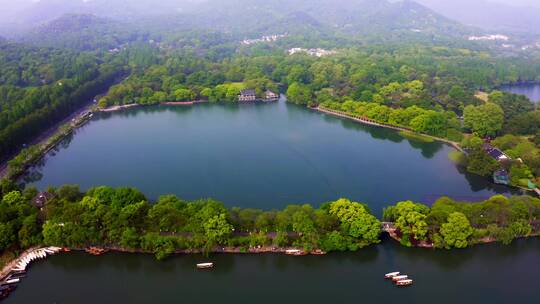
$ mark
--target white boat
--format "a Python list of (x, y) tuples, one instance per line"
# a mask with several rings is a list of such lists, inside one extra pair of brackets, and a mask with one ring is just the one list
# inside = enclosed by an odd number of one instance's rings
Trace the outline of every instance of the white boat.
[(307, 252), (302, 250), (296, 249), (289, 249), (285, 251), (285, 254), (288, 255), (296, 255), (294, 256), (306, 255), (307, 253)]
[(399, 275), (401, 273), (399, 272), (391, 272), (384, 275), (385, 279), (390, 279), (394, 277)]
[(13, 284), (21, 282), (19, 281), (21, 280), (17, 278), (13, 278), (15, 279), (11, 279), (4, 282), (7, 284)]
[(403, 279), (405, 280), (400, 280), (396, 282), (396, 285), (399, 286), (408, 286), (413, 284), (413, 280), (411, 279)]
[(408, 276), (406, 275), (397, 275), (399, 276), (394, 276), (392, 279), (394, 282), (402, 280), (408, 279)]
[(202, 269), (213, 268), (213, 263), (200, 263), (196, 264), (197, 268)]

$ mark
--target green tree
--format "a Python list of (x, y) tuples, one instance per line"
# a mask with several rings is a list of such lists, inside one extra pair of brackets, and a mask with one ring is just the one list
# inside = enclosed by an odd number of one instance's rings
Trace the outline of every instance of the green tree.
[(396, 204), (395, 208), (391, 211), (387, 211), (387, 217), (391, 212), (395, 213), (392, 215), (395, 219), (395, 225), (403, 234), (405, 239), (411, 236), (418, 240), (425, 240), (428, 232), (428, 226), (426, 220), (426, 215), (429, 211), (429, 209), (426, 205), (416, 204), (411, 201), (404, 201)]
[(469, 220), (467, 218), (463, 213), (457, 212), (452, 212), (448, 217), (448, 222), (441, 226), (440, 232), (444, 239), (445, 244), (447, 248), (464, 248), (468, 246), (468, 238), (472, 235), (474, 231), (470, 224)]
[(494, 171), (500, 167), (499, 163), (490, 156), (482, 149), (476, 149), (470, 152), (467, 159), (467, 170), (468, 172), (487, 177), (492, 175)]
[(290, 85), (287, 91), (287, 96), (288, 100), (292, 102), (297, 104), (301, 104), (305, 105), (310, 104), (313, 102), (312, 93), (310, 89), (308, 87), (297, 82), (295, 82)]
[(488, 103), (478, 106), (468, 105), (464, 110), (464, 123), (465, 127), (471, 130), (480, 136), (484, 137), (489, 136), (495, 136), (500, 129), (501, 131), (504, 120), (504, 113), (499, 105), (492, 103)]
[[(191, 101), (195, 99), (196, 95), (192, 90), (183, 88), (178, 88), (180, 89), (175, 90), (173, 94), (175, 100), (178, 101)], [(208, 90), (204, 93), (208, 94)]]
[(139, 235), (136, 230), (136, 229), (132, 228), (128, 228), (123, 231), (121, 238), (120, 245), (125, 248), (135, 249), (139, 247), (140, 243), (140, 239)]
[(365, 205), (345, 199), (340, 199), (330, 204), (329, 213), (337, 217), (341, 223), (341, 227), (344, 233), (365, 243), (364, 245), (379, 242), (379, 236), (381, 229), (381, 223), (377, 218), (370, 214)]
[(226, 237), (230, 235), (233, 230), (233, 226), (228, 223), (226, 216), (223, 212), (222, 214), (216, 215), (209, 219), (203, 223), (205, 234), (209, 242), (215, 242), (220, 243), (225, 241)]

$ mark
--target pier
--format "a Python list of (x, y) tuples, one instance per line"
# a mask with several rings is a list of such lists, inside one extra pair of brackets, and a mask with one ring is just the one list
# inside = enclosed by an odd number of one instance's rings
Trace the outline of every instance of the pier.
[(32, 248), (24, 252), (16, 259), (6, 265), (0, 273), (0, 300), (7, 297), (12, 291), (16, 289), (17, 285), (25, 275), (27, 269), (33, 261), (46, 258), (49, 255), (53, 255), (61, 251), (62, 249), (58, 247), (45, 247), (41, 248)]

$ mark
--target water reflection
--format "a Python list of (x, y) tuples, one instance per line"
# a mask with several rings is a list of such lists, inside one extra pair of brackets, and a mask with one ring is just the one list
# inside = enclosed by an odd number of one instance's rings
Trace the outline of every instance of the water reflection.
[(186, 199), (194, 199), (211, 196), (230, 204), (268, 209), (279, 208), (291, 203), (309, 202), (316, 204), (344, 196), (374, 205), (374, 212), (386, 205), (405, 199), (421, 200), (430, 195), (463, 195), (487, 197), (495, 193), (509, 193), (508, 188), (495, 186), (486, 179), (465, 173), (450, 162), (446, 156), (451, 147), (439, 142), (426, 142), (404, 137), (394, 130), (368, 126), (316, 112), (296, 105), (277, 103), (261, 105), (237, 105), (157, 106), (125, 109), (119, 112), (97, 114), (91, 122), (63, 141), (41, 161), (32, 168), (22, 181), (42, 188), (52, 185), (56, 186), (67, 183), (79, 183), (83, 189), (100, 185), (138, 187), (152, 199), (164, 193), (174, 193)]
[(540, 83), (520, 83), (516, 84), (504, 85), (500, 87), (501, 90), (516, 94), (519, 94), (527, 96), (531, 101), (536, 102), (540, 102)]

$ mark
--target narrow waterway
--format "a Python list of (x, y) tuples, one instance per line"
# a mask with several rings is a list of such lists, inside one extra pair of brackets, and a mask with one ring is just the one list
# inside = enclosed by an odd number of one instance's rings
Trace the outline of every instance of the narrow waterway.
[(507, 85), (501, 86), (501, 90), (517, 94), (525, 95), (526, 96), (532, 101), (536, 103), (540, 102), (540, 84), (536, 83), (520, 83), (522, 84), (517, 84)]
[[(159, 263), (149, 255), (125, 254), (108, 254), (96, 257), (81, 253), (60, 254), (32, 265), (28, 275), (5, 303), (29, 304), (42, 303), (273, 303), (512, 303), (537, 303), (537, 278), (540, 268), (538, 261), (540, 250), (540, 239), (519, 240), (510, 246), (494, 244), (454, 251), (404, 248), (389, 240), (355, 253), (338, 253), (321, 256), (292, 257), (283, 255), (214, 255), (208, 258), (194, 255), (180, 255)], [(383, 274), (396, 270), (409, 274), (414, 280), (414, 285), (406, 288), (397, 288), (389, 281), (383, 279)], [(210, 270), (196, 270), (195, 263), (208, 260), (215, 262), (215, 268)]]

